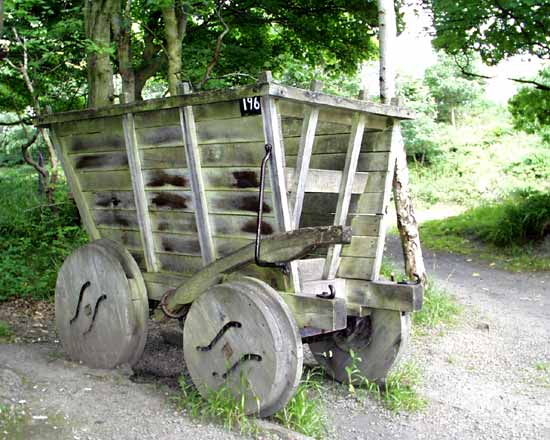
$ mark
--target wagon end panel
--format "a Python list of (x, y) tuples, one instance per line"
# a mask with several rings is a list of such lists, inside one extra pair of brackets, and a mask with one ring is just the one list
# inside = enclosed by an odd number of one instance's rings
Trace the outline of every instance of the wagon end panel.
[[(386, 214), (391, 188), (391, 176), (393, 172), (393, 155), (391, 149), (391, 137), (393, 121), (389, 117), (371, 114), (362, 114), (364, 127), (358, 127), (359, 112), (333, 108), (319, 108), (316, 121), (311, 116), (314, 106), (290, 101), (282, 101), (280, 106), (285, 136), (286, 157), (291, 206), (295, 208), (295, 215), (300, 227), (322, 226), (336, 224), (340, 222), (352, 227), (353, 235), (352, 243), (341, 247), (331, 274), (327, 274), (326, 265), (332, 251), (326, 249), (320, 250), (300, 262), (300, 273), (303, 283), (334, 277), (343, 278), (373, 280), (378, 278), (385, 236), (384, 218)], [(350, 150), (354, 142), (359, 144), (355, 159), (355, 170), (349, 175)], [(342, 200), (342, 179), (348, 180), (349, 201)], [(299, 184), (303, 186), (303, 199), (297, 202), (302, 204), (301, 209), (296, 209), (296, 200)], [(300, 182), (300, 175), (305, 168), (307, 176), (304, 181)], [(311, 136), (309, 153), (307, 145), (307, 136)], [(304, 164), (304, 157), (310, 155), (308, 164)], [(347, 212), (342, 208), (348, 202)]]

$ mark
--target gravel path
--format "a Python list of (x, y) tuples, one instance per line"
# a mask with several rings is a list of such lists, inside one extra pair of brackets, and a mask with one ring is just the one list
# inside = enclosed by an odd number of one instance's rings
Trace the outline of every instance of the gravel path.
[[(331, 439), (541, 439), (550, 438), (550, 379), (544, 380), (542, 373), (534, 368), (537, 362), (550, 362), (550, 273), (516, 274), (497, 270), (487, 264), (468, 261), (462, 256), (428, 253), (426, 260), (432, 276), (447, 287), (464, 307), (460, 325), (427, 336), (415, 337), (406, 356), (421, 365), (424, 381), (419, 393), (428, 400), (427, 410), (417, 414), (392, 414), (370, 399), (360, 403), (346, 395), (345, 387), (328, 383), (326, 394)], [(175, 410), (169, 398), (177, 392), (177, 379), (181, 370), (182, 351), (164, 343), (157, 328), (152, 328), (144, 357), (133, 371), (97, 371), (65, 360), (48, 321), (48, 311), (40, 310), (41, 321), (23, 320), (17, 330), (27, 334), (19, 343), (0, 344), (0, 401), (20, 401), (31, 418), (22, 439), (174, 439), (178, 438), (221, 439), (240, 437), (216, 426), (197, 423)], [(395, 239), (390, 239), (387, 250), (398, 261), (399, 245)], [(6, 306), (0, 304), (0, 319), (6, 319)]]
[[(495, 269), (487, 264), (470, 261), (462, 256), (427, 252), (425, 256), (431, 276), (446, 287), (464, 307), (460, 325), (429, 336), (414, 337), (407, 358), (418, 362), (423, 372), (424, 383), (419, 393), (428, 399), (428, 408), (423, 413), (396, 415), (388, 412), (372, 401), (360, 404), (346, 397), (342, 391), (332, 391), (333, 395), (327, 397), (334, 409), (332, 439), (367, 439), (550, 439), (550, 379), (534, 368), (537, 362), (550, 362), (550, 273), (511, 273)], [(400, 261), (400, 247), (396, 239), (389, 239), (388, 251), (395, 261)]]

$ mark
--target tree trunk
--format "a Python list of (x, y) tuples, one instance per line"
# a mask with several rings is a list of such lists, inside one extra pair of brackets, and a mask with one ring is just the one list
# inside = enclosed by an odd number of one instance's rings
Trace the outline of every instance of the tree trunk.
[[(420, 243), (418, 228), (409, 189), (409, 177), (405, 149), (399, 125), (393, 134), (397, 136), (396, 143), (397, 147), (395, 169), (393, 181), (393, 189), (397, 218), (397, 224), (401, 240), (406, 273), (409, 278), (414, 278), (417, 274), (425, 284), (427, 278)], [(395, 8), (393, 0), (378, 0), (379, 16), (380, 69), (380, 95), (382, 103), (389, 104), (395, 96), (395, 89), (396, 71), (395, 67), (396, 41), (396, 25)]]
[(129, 103), (135, 100), (135, 91), (136, 87), (135, 74), (132, 64), (131, 29), (131, 19), (130, 14), (131, 0), (115, 0), (115, 4), (111, 22), (114, 40), (117, 46), (118, 64), (118, 68), (122, 81), (122, 90), (119, 99), (121, 103)]
[(164, 21), (168, 63), (168, 78), (169, 92), (171, 96), (177, 95), (177, 87), (180, 80), (180, 76), (182, 65), (182, 38), (180, 38), (178, 27), (178, 21), (175, 9), (175, 3), (170, 6), (162, 9), (162, 13)]
[(395, 129), (394, 135), (398, 136), (395, 143), (397, 145), (395, 169), (393, 180), (393, 193), (397, 216), (397, 225), (400, 235), (405, 265), (405, 271), (408, 277), (412, 279), (417, 275), (424, 284), (428, 281), (421, 248), (418, 228), (413, 205), (409, 190), (409, 175), (406, 157), (406, 152), (400, 128)]
[(114, 98), (113, 85), (113, 71), (109, 53), (111, 41), (111, 16), (113, 11), (113, 0), (85, 0), (84, 15), (86, 36), (91, 42), (88, 48), (87, 58), (88, 78), (88, 107), (96, 107), (108, 105), (112, 103)]

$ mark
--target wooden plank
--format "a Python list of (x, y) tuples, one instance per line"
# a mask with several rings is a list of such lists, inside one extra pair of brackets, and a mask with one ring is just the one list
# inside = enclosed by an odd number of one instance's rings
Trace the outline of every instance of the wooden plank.
[[(179, 109), (180, 126), (185, 143), (186, 158), (190, 174), (191, 186), (193, 190), (192, 196), (195, 213), (199, 239), (202, 253), (202, 260), (204, 265), (208, 265), (216, 259), (216, 255), (211, 230), (207, 204), (201, 167), (200, 154), (198, 148), (197, 128), (195, 124), (193, 110), (191, 106), (186, 106)], [(189, 92), (188, 86), (184, 91)]]
[[(285, 139), (295, 137), (300, 137), (303, 123), (303, 115), (298, 118), (286, 117), (281, 119), (281, 126), (282, 134)], [(341, 124), (330, 122), (317, 122), (316, 134), (323, 135), (345, 134), (350, 132), (350, 126), (345, 124)]]
[(123, 128), (131, 175), (137, 215), (147, 271), (153, 272), (158, 270), (158, 262), (155, 253), (155, 248), (148, 208), (148, 206), (141, 169), (140, 158), (137, 146), (133, 114), (127, 114), (123, 116)]
[[(342, 172), (334, 170), (326, 170), (310, 169), (307, 175), (307, 179), (302, 184), (302, 195), (299, 214), (301, 214), (303, 203), (303, 197), (305, 193), (338, 193), (340, 189), (342, 177)], [(362, 194), (366, 188), (368, 177), (368, 173), (355, 173), (352, 188), (352, 194)], [(286, 168), (286, 172), (287, 188), (296, 188), (298, 179), (295, 168)], [(296, 215), (296, 207), (295, 212)]]
[(158, 127), (147, 127), (136, 130), (137, 143), (140, 149), (143, 148), (160, 148), (178, 146), (183, 146), (183, 140), (181, 134), (181, 129), (177, 121), (171, 121), (171, 126), (167, 120), (164, 124)]
[(117, 171), (86, 171), (88, 172), (81, 171), (76, 173), (79, 182), (83, 191), (95, 191), (93, 192), (111, 190), (115, 191), (124, 190), (132, 190), (132, 179), (129, 170), (119, 170)]
[[(93, 149), (96, 144), (101, 148), (107, 148), (115, 150), (124, 149), (123, 138), (121, 130), (122, 121), (120, 117), (86, 118), (80, 118), (81, 111), (72, 112), (73, 114), (69, 122), (61, 122), (57, 124), (55, 128), (59, 138), (75, 135), (75, 139), (68, 139), (69, 145), (68, 152), (77, 151), (82, 147)], [(59, 114), (55, 115), (52, 114), (48, 116), (56, 120)], [(76, 150), (71, 149), (75, 141)], [(85, 143), (79, 142), (81, 138)]]
[(116, 228), (109, 228), (101, 226), (97, 228), (102, 238), (106, 238), (114, 241), (121, 244), (126, 248), (138, 250), (142, 249), (142, 245), (141, 238), (139, 230), (135, 230)]
[(201, 250), (199, 241), (197, 235), (180, 235), (165, 233), (154, 233), (155, 249), (157, 252), (182, 254), (194, 256), (201, 256)]
[(99, 233), (97, 230), (95, 222), (86, 198), (83, 193), (80, 183), (68, 156), (66, 150), (60, 142), (55, 129), (50, 129), (50, 136), (62, 165), (68, 183), (72, 193), (81, 218), (90, 239), (95, 240), (100, 237)]
[(323, 268), (325, 260), (324, 258), (309, 258), (307, 259), (302, 259), (298, 261), (298, 267), (300, 274), (300, 278), (303, 284), (310, 281), (314, 281), (322, 279)]
[(219, 167), (224, 166), (259, 166), (265, 154), (265, 144), (263, 138), (260, 142), (246, 142), (205, 144), (199, 146), (201, 157), (203, 167), (210, 166), (215, 166)]
[(130, 209), (135, 210), (135, 203), (132, 191), (106, 191), (102, 192), (85, 192), (83, 193), (91, 209)]
[[(275, 102), (272, 98), (264, 96), (261, 100), (264, 135), (266, 144), (272, 145), (272, 154), (270, 164), (271, 187), (273, 192), (273, 197), (275, 213), (280, 231), (285, 232), (293, 229), (293, 225), (288, 202), (285, 171), (285, 154), (281, 127), (277, 107)], [(292, 284), (296, 293), (298, 293), (300, 288), (298, 269), (296, 264), (291, 263), (290, 268)], [(269, 81), (270, 77), (267, 74), (265, 79)]]
[(366, 236), (359, 237), (353, 237), (350, 245), (344, 245), (342, 248), (341, 255), (347, 257), (375, 257), (376, 255), (378, 241), (378, 237)]
[(346, 278), (359, 279), (372, 280), (375, 273), (375, 258), (341, 257), (337, 275), (337, 277)]
[[(385, 204), (385, 198), (386, 194), (383, 192), (376, 193), (365, 193), (360, 196), (356, 207), (353, 212), (363, 214), (386, 214), (385, 208), (388, 204)], [(381, 188), (384, 189), (383, 185)]]
[[(292, 214), (291, 221), (294, 228), (299, 226), (303, 203), (304, 194), (306, 190), (306, 184), (308, 181), (308, 175), (310, 166), (310, 162), (318, 119), (319, 109), (315, 107), (305, 109), (303, 122), (298, 151), (295, 171), (294, 173), (295, 181), (289, 184), (287, 175), (287, 187), (291, 192), (289, 203), (292, 210)], [(312, 91), (320, 91), (322, 88), (322, 82), (318, 81), (313, 81), (311, 85)]]
[(193, 212), (185, 212), (166, 210), (168, 211), (150, 211), (150, 214), (153, 231), (160, 232), (172, 232), (193, 233), (197, 233), (197, 229), (195, 216)]
[(372, 282), (360, 280), (346, 280), (346, 298), (349, 303), (371, 308), (377, 309), (396, 310), (406, 312), (418, 311), (422, 308), (423, 298), (423, 289), (421, 285), (408, 285), (400, 284), (384, 281), (378, 281)]
[[(348, 132), (343, 134), (329, 134), (321, 135), (317, 133), (315, 137), (314, 146), (313, 150), (314, 154), (339, 153), (346, 153), (349, 137), (349, 129)], [(383, 143), (378, 141), (379, 132), (371, 132), (369, 133), (364, 133), (361, 149), (361, 153), (376, 152), (381, 152), (388, 151), (389, 146)], [(287, 156), (293, 156), (297, 155), (299, 144), (296, 138), (290, 137), (285, 139), (285, 149)]]
[(145, 281), (154, 283), (161, 284), (173, 287), (177, 287), (183, 282), (189, 278), (185, 276), (180, 274), (175, 273), (157, 272), (147, 272), (142, 274)]
[[(338, 199), (334, 221), (334, 225), (345, 225), (350, 205), (354, 180), (358, 162), (365, 124), (365, 116), (357, 114), (354, 118), (344, 167), (340, 186)], [(328, 249), (326, 262), (323, 271), (323, 279), (332, 279), (335, 277), (341, 250), (341, 245), (336, 245)]]
[(92, 109), (68, 112), (51, 115), (42, 115), (36, 119), (36, 125), (43, 126), (60, 122), (90, 119), (102, 117), (121, 115), (128, 112), (135, 113), (189, 106), (218, 102), (236, 100), (246, 97), (263, 96), (268, 94), (276, 98), (287, 99), (301, 103), (318, 105), (328, 108), (345, 109), (404, 119), (414, 119), (414, 112), (398, 106), (380, 104), (353, 99), (333, 96), (321, 93), (312, 94), (311, 92), (266, 81), (258, 83), (234, 88), (212, 90), (180, 96), (143, 101), (127, 104), (121, 104), (100, 109)]
[(120, 152), (101, 153), (93, 154), (87, 154), (71, 155), (70, 158), (74, 168), (79, 171), (98, 170), (128, 170), (128, 161), (126, 152), (122, 151)]
[(179, 113), (177, 108), (156, 108), (146, 109), (142, 112), (136, 111), (138, 109), (134, 107), (134, 121), (136, 129), (136, 135), (142, 128), (155, 127), (161, 127), (169, 125), (179, 125)]
[[(345, 225), (352, 225), (353, 236), (370, 236), (377, 237), (379, 232), (379, 226), (383, 215), (373, 215), (349, 214)], [(302, 214), (300, 227), (326, 226), (333, 224), (334, 215), (308, 214)]]
[(334, 289), (336, 298), (342, 299), (346, 299), (346, 280), (341, 278), (336, 278), (332, 280), (318, 280), (303, 282), (302, 287), (303, 294), (311, 296), (316, 296), (321, 294), (330, 292), (330, 285)]
[[(388, 170), (389, 152), (370, 152), (368, 153), (361, 153), (359, 156), (356, 170), (363, 172), (384, 172)], [(313, 154), (311, 160), (310, 167), (317, 169), (326, 169), (341, 170), (345, 168), (346, 153), (328, 153), (326, 154)], [(288, 156), (288, 166), (294, 166), (297, 160), (296, 156)]]
[[(113, 125), (110, 131), (90, 134), (77, 134), (61, 138), (68, 154), (85, 153), (112, 152), (119, 151), (124, 151), (124, 138), (119, 125), (116, 129)], [(118, 118), (119, 123), (121, 124)]]
[(185, 150), (183, 145), (179, 146), (173, 147), (156, 148), (140, 149), (140, 153), (142, 168), (141, 170), (174, 168), (187, 168), (187, 163), (185, 155)]
[(158, 190), (171, 189), (191, 189), (191, 172), (187, 169), (180, 169), (164, 168), (166, 169), (143, 170), (143, 179), (145, 188)]
[(192, 275), (203, 269), (203, 261), (201, 256), (191, 256), (179, 255), (171, 253), (156, 253), (159, 263), (159, 270), (178, 273), (186, 275)]
[(227, 101), (205, 104), (194, 105), (193, 108), (195, 119), (197, 121), (232, 119), (240, 118), (241, 116), (239, 100), (233, 100), (231, 101)]
[(347, 322), (347, 317), (345, 301), (341, 299), (327, 300), (318, 298), (314, 296), (291, 294), (283, 292), (279, 292), (281, 297), (289, 307), (296, 322), (299, 328), (310, 327), (318, 329), (332, 331), (346, 328)]
[(224, 143), (261, 141), (263, 139), (262, 128), (262, 116), (250, 116), (232, 119), (200, 121), (196, 123), (197, 135), (198, 144)]
[(105, 209), (97, 210), (95, 209), (91, 211), (95, 224), (99, 227), (117, 227), (127, 229), (134, 229), (139, 231), (139, 224), (136, 211), (128, 210), (109, 210)]

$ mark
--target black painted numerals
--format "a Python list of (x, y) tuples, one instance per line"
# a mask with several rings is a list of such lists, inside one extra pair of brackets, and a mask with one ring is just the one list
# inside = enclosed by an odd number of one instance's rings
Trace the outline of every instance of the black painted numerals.
[(254, 97), (250, 97), (240, 99), (240, 106), (241, 116), (257, 115), (261, 114), (261, 100), (259, 96)]

